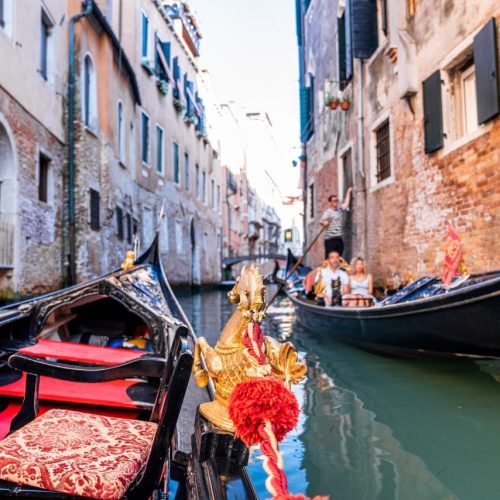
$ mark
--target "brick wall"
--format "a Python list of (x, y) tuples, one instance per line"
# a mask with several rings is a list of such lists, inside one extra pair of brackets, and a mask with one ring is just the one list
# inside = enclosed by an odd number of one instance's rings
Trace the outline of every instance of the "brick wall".
[[(15, 266), (12, 272), (2, 271), (0, 279), (0, 293), (5, 293), (8, 288), (24, 294), (40, 293), (52, 290), (60, 286), (63, 277), (62, 266), (63, 178), (63, 171), (65, 164), (64, 145), (57, 139), (38, 121), (0, 87), (0, 114), (13, 137), (15, 152), (14, 156), (17, 179), (17, 207), (11, 209), (17, 213), (15, 245)], [(51, 177), (50, 186), (51, 197), (47, 203), (38, 200), (38, 162), (40, 150), (50, 158)]]

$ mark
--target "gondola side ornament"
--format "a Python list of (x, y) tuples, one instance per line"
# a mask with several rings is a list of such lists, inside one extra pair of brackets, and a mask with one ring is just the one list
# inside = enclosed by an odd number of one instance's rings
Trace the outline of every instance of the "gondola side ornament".
[(236, 434), (248, 446), (258, 443), (265, 458), (264, 467), (268, 475), (266, 487), (274, 498), (285, 499), (305, 498), (301, 495), (289, 495), (287, 481), (283, 468), (283, 460), (277, 445), (298, 422), (299, 405), (289, 387), (305, 378), (306, 365), (298, 360), (297, 351), (290, 342), (281, 344), (263, 334), (260, 326), (265, 310), (265, 289), (262, 276), (258, 268), (253, 265), (243, 269), (228, 297), (237, 307), (222, 331), (214, 349), (202, 338), (196, 341), (193, 370), (196, 381), (200, 387), (206, 386), (211, 378), (215, 388), (215, 400), (201, 404), (199, 410), (202, 416), (221, 429)]

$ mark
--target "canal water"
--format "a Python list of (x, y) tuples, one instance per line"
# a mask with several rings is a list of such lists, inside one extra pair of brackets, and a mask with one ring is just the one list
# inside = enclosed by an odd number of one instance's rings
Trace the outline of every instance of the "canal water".
[[(472, 362), (433, 361), (429, 362), (388, 359), (359, 351), (308, 331), (296, 322), (290, 303), (282, 297), (271, 310), (272, 315), (263, 322), (264, 333), (283, 341), (288, 340), (294, 343), (308, 367), (306, 379), (294, 389), (303, 410), (299, 424), (281, 445), (291, 492), (310, 495), (329, 494), (331, 500), (452, 500), (491, 500), (500, 498), (500, 386), (491, 375)], [(197, 333), (205, 336), (213, 346), (233, 308), (222, 291), (216, 290), (197, 292), (179, 290), (179, 298)], [(261, 498), (269, 498), (264, 486), (265, 476), (259, 451), (253, 449), (249, 470)]]

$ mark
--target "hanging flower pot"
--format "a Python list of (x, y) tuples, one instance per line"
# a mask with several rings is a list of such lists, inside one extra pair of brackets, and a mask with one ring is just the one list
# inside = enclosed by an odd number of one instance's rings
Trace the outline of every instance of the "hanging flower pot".
[(341, 102), (340, 101), (341, 108), (344, 112), (345, 111), (349, 110), (350, 106), (350, 102), (347, 98), (343, 98)]
[(336, 98), (332, 98), (329, 104), (330, 109), (334, 110), (338, 108), (339, 102), (340, 101)]

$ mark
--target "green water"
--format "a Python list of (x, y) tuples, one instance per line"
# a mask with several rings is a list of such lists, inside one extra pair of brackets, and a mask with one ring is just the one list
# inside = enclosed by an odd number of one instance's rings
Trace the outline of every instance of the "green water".
[[(272, 317), (264, 321), (265, 334), (294, 342), (308, 366), (307, 380), (295, 387), (295, 391), (303, 410), (298, 426), (281, 445), (291, 491), (310, 495), (329, 494), (332, 500), (391, 500), (442, 499), (487, 500), (500, 498), (500, 386), (493, 377), (471, 362), (422, 362), (387, 359), (359, 351), (310, 332), (297, 324), (287, 299), (281, 299)], [(204, 335), (213, 345), (232, 308), (222, 291), (205, 291), (194, 294), (183, 292), (179, 297), (198, 335)], [(269, 497), (264, 486), (265, 476), (259, 454), (255, 449), (249, 469), (261, 498)]]

